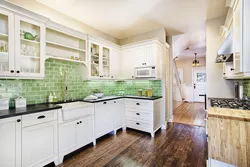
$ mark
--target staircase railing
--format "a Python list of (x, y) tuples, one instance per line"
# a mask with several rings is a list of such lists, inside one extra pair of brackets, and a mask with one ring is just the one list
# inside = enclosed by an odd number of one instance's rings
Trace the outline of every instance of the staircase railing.
[(173, 70), (174, 76), (176, 83), (177, 86), (181, 96), (182, 100), (185, 100), (185, 96), (183, 90), (181, 81), (178, 71), (175, 59), (173, 59)]

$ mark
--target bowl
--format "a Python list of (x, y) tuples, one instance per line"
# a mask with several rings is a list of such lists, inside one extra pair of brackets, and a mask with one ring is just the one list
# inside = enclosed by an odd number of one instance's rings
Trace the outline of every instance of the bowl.
[(104, 93), (96, 93), (93, 95), (99, 98), (103, 97), (104, 95)]

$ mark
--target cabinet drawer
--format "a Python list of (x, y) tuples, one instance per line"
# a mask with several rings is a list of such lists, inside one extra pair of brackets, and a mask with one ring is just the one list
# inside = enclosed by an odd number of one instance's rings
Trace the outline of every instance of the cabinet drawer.
[(57, 120), (57, 110), (51, 110), (53, 111), (48, 111), (36, 113), (35, 114), (23, 115), (22, 118), (22, 127), (25, 127), (34, 125), (43, 123), (52, 121)]
[(126, 100), (125, 108), (127, 109), (140, 110), (147, 111), (151, 111), (152, 113), (153, 109), (153, 101), (148, 100), (144, 100), (126, 99)]
[(146, 121), (151, 124), (153, 123), (153, 114), (149, 112), (143, 112), (132, 110), (126, 110), (126, 118), (134, 120), (142, 121)]
[(127, 119), (126, 121), (126, 125), (127, 127), (143, 131), (150, 132), (153, 130), (153, 125), (139, 121), (135, 121)]

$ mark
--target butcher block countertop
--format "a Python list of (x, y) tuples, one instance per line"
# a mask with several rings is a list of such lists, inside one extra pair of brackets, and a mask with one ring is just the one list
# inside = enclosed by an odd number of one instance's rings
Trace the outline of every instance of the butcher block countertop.
[(233, 109), (225, 108), (212, 107), (208, 108), (208, 117), (213, 117), (222, 118), (238, 120), (245, 121), (249, 121), (250, 123), (250, 110)]

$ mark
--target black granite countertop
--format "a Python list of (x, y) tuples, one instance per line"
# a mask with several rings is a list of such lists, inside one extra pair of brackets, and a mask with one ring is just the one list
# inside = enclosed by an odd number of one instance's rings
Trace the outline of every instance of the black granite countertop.
[(36, 105), (28, 105), (27, 107), (17, 108), (13, 108), (5, 110), (0, 110), (0, 119), (11, 117), (23, 115), (35, 113), (40, 112), (47, 111), (55, 109), (59, 109), (63, 107), (53, 104), (38, 104)]
[(127, 95), (125, 96), (105, 96), (102, 98), (101, 98), (94, 100), (83, 100), (81, 101), (87, 102), (94, 103), (106, 101), (119, 99), (124, 98), (134, 99), (145, 100), (156, 100), (162, 98), (162, 96), (151, 96), (153, 97), (138, 96)]
[(94, 103), (106, 101), (119, 99), (123, 98), (127, 98), (145, 100), (156, 100), (162, 98), (162, 96), (144, 97), (146, 96), (133, 96), (127, 95), (125, 96), (105, 96), (96, 100), (83, 100), (81, 99), (72, 101), (62, 102), (57, 102), (53, 104), (44, 104), (28, 105), (27, 107), (19, 108), (13, 108), (5, 110), (0, 110), (0, 119), (23, 115), (35, 113), (52, 110), (54, 109), (58, 109), (63, 108), (60, 106), (56, 104), (62, 103), (66, 103), (78, 101), (88, 102), (90, 103)]

